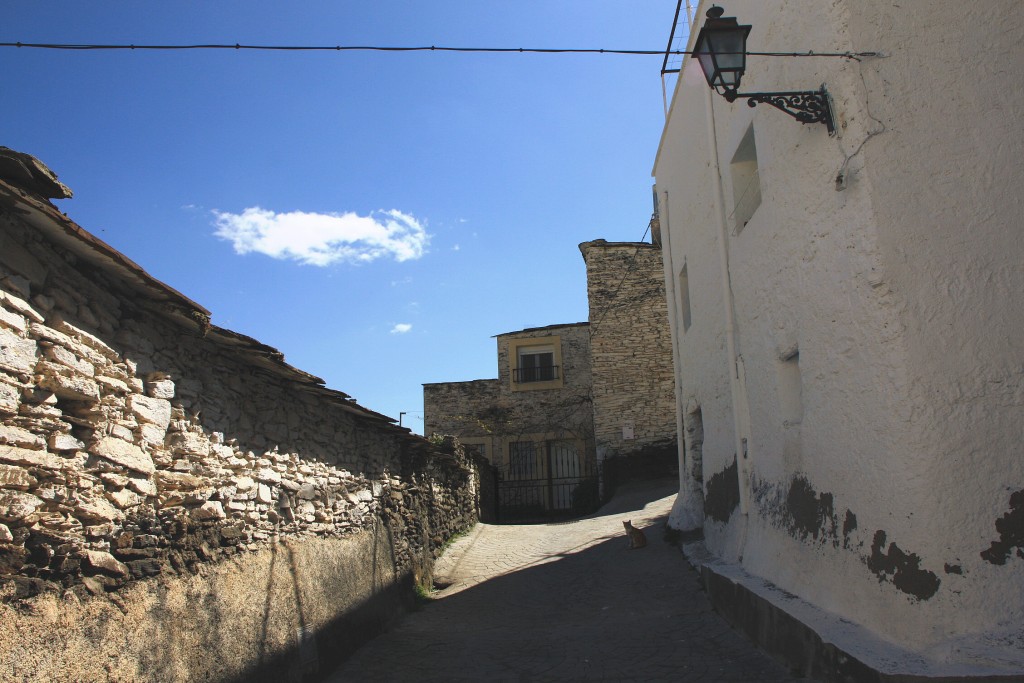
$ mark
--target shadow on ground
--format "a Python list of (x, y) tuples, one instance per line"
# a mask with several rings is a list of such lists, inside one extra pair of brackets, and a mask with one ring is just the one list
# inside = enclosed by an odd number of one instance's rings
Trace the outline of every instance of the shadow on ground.
[(383, 635), (366, 644), (327, 681), (558, 681), (581, 680), (636, 681), (783, 681), (796, 680), (713, 613), (693, 571), (675, 545), (662, 542), (665, 516), (646, 522), (649, 544), (642, 550), (628, 550), (623, 534), (593, 542), (619, 521), (598, 519), (624, 515), (643, 516), (646, 505), (665, 497), (664, 488), (648, 482), (647, 486), (623, 487), (617, 497), (596, 514), (576, 524), (549, 525), (546, 530), (553, 551), (537, 553), (538, 562), (517, 571), (504, 555), (515, 552), (516, 531), (508, 531), (508, 543), (473, 546), (468, 552), (485, 552), (499, 576), (434, 600)]

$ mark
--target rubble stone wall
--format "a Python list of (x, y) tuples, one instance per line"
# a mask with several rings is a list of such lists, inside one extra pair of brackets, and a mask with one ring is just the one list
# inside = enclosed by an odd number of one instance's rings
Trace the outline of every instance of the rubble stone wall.
[[(335, 392), (323, 389), (258, 342), (210, 325), (202, 310), (186, 311), (194, 321), (181, 323), (181, 311), (167, 312), (172, 303), (148, 298), (119, 271), (82, 256), (80, 243), (53, 241), (13, 209), (7, 185), (0, 207), (0, 621), (0, 680), (259, 680), (261, 671), (302, 677), (352, 645), (329, 638), (370, 636), (366, 625), (351, 630), (353, 614), (378, 627), (402, 605), (396, 586), (427, 580), (434, 555), (448, 537), (476, 521), (476, 492), (472, 469), (456, 443), (439, 450)], [(61, 217), (24, 193), (18, 202), (35, 202), (52, 222)]]
[(676, 438), (674, 369), (661, 250), (659, 245), (644, 243), (613, 243), (597, 240), (579, 245), (586, 263), (590, 325), (590, 351), (593, 380), (592, 395), (598, 459), (603, 459), (666, 450), (672, 461)]
[(494, 378), (457, 382), (429, 383), (424, 385), (424, 430), (426, 434), (457, 434), (461, 441), (467, 438), (474, 439), (490, 437), (496, 429), (491, 416), (499, 405), (502, 393), (500, 382)]

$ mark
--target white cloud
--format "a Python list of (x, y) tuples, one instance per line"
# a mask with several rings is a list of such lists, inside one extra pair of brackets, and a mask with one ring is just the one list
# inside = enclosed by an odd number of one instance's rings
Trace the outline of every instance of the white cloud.
[(231, 242), (236, 254), (258, 252), (277, 259), (297, 261), (302, 264), (325, 266), (335, 262), (364, 263), (388, 256), (399, 262), (417, 259), (424, 255), (430, 238), (423, 225), (413, 217), (396, 210), (375, 212), (369, 216), (360, 216), (352, 212), (323, 214), (298, 211), (279, 213), (252, 206), (239, 214), (215, 211), (216, 236)]
[(389, 333), (394, 334), (403, 334), (407, 333), (412, 330), (412, 325), (407, 323), (400, 323), (395, 325), (394, 326)]

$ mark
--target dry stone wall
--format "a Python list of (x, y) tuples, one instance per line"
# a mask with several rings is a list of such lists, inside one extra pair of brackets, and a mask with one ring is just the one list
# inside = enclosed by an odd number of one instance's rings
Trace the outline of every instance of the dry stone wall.
[[(206, 311), (146, 275), (132, 263), (73, 224), (42, 199), (0, 181), (0, 611), (5, 619), (32, 619), (32, 603), (83, 604), (100, 599), (110, 610), (157, 579), (173, 593), (199, 572), (228, 571), (256, 587), (246, 567), (262, 567), (281, 542), (300, 550), (307, 541), (343, 555), (364, 542), (387, 548), (388, 584), (407, 578), (427, 579), (434, 554), (452, 534), (471, 525), (476, 517), (476, 490), (472, 469), (457, 443), (440, 450), (284, 363), (281, 354), (246, 337), (211, 325)], [(265, 639), (235, 656), (231, 672), (251, 671), (253, 662), (297, 649), (294, 633), (272, 643)], [(0, 679), (22, 679), (11, 668), (34, 645), (10, 634), (0, 642)], [(178, 663), (168, 680), (196, 680), (213, 675), (204, 662)], [(327, 609), (321, 624), (337, 624), (345, 616)], [(133, 654), (117, 646), (109, 656), (131, 661)], [(349, 595), (338, 603), (360, 603), (373, 596)], [(217, 628), (250, 630), (252, 625), (219, 623)], [(112, 643), (99, 637), (89, 645), (102, 651)], [(345, 583), (344, 577), (327, 575), (324, 580)], [(66, 678), (95, 678), (81, 671)], [(3, 651), (18, 648), (18, 659)]]

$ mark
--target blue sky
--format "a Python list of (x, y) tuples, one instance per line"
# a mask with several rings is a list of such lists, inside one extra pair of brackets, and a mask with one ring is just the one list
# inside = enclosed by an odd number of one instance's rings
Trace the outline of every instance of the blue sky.
[[(36, 155), (76, 194), (56, 204), (74, 220), (213, 313), (213, 322), (280, 349), (288, 362), (352, 396), (361, 404), (422, 431), (422, 383), (496, 377), (495, 334), (536, 326), (587, 320), (585, 273), (577, 245), (588, 240), (639, 241), (651, 214), (651, 167), (664, 120), (658, 56), (339, 52), (147, 51), (57, 51), (0, 48), (0, 90), (5, 93), (0, 145)], [(676, 4), (673, 0), (349, 1), (286, 3), (265, 0), (167, 3), (113, 2), (74, 3), (39, 0), (8, 6), (0, 32), (0, 41), (63, 43), (343, 45), (664, 49)]]

